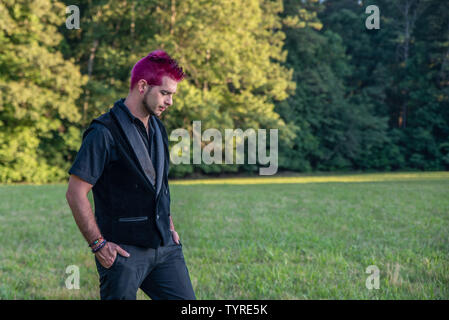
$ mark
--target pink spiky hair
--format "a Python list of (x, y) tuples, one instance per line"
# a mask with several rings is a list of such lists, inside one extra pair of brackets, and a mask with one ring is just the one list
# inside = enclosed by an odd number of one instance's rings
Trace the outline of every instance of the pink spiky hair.
[(130, 89), (132, 90), (138, 81), (142, 79), (146, 80), (148, 84), (157, 86), (162, 84), (162, 76), (168, 76), (179, 83), (185, 76), (183, 70), (174, 59), (172, 59), (164, 50), (155, 50), (137, 62), (134, 66), (131, 72), (131, 76)]

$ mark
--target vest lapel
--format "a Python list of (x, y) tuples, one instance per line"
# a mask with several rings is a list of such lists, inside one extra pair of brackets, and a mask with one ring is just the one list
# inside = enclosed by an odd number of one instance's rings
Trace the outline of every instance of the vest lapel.
[(116, 105), (110, 110), (117, 120), (117, 121), (125, 134), (126, 138), (131, 146), (133, 151), (138, 159), (140, 166), (143, 171), (151, 184), (154, 188), (156, 182), (154, 178), (155, 174), (155, 170), (151, 161), (148, 153), (146, 148), (135, 127), (131, 122), (127, 114), (117, 105)]
[(164, 156), (165, 156), (163, 139), (162, 136), (160, 128), (157, 121), (156, 120), (154, 115), (150, 117), (155, 133), (156, 147), (155, 152), (156, 150), (156, 159), (157, 157), (156, 164), (157, 168), (156, 169), (156, 196), (158, 195), (161, 189), (163, 177), (164, 163)]

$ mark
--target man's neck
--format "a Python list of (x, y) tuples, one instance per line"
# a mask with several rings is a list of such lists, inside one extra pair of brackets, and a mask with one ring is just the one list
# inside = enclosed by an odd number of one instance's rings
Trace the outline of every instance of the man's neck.
[(136, 100), (130, 93), (126, 98), (124, 102), (126, 106), (135, 117), (142, 121), (142, 122), (148, 130), (148, 123), (150, 116), (144, 109), (144, 108), (141, 102)]

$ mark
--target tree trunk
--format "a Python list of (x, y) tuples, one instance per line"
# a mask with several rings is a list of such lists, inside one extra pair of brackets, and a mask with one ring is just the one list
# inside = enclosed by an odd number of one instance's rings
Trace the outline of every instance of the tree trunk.
[(176, 0), (171, 0), (171, 10), (170, 27), (170, 35), (173, 35), (174, 33), (175, 24), (176, 20)]
[[(97, 39), (95, 39), (90, 50), (90, 57), (89, 55), (87, 70), (88, 68), (88, 81), (90, 81), (92, 74), (95, 56), (96, 52), (99, 42)], [(87, 88), (83, 108), (83, 118), (82, 120), (83, 124), (86, 124), (87, 118), (87, 112), (89, 104), (90, 91)]]

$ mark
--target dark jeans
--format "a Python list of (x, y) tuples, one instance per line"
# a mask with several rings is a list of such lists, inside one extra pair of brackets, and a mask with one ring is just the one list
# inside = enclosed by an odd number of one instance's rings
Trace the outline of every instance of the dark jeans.
[(182, 250), (182, 244), (177, 245), (173, 240), (169, 245), (160, 247), (156, 249), (139, 247), (130, 245), (119, 244), (124, 250), (130, 253), (130, 257), (126, 258), (118, 254), (116, 259), (110, 268), (103, 267), (95, 257), (95, 260), (100, 280), (100, 296), (102, 300), (115, 300), (120, 299), (135, 300), (138, 288), (142, 289), (152, 300), (171, 300), (175, 299), (184, 300), (192, 300), (196, 299), (185, 262)]

